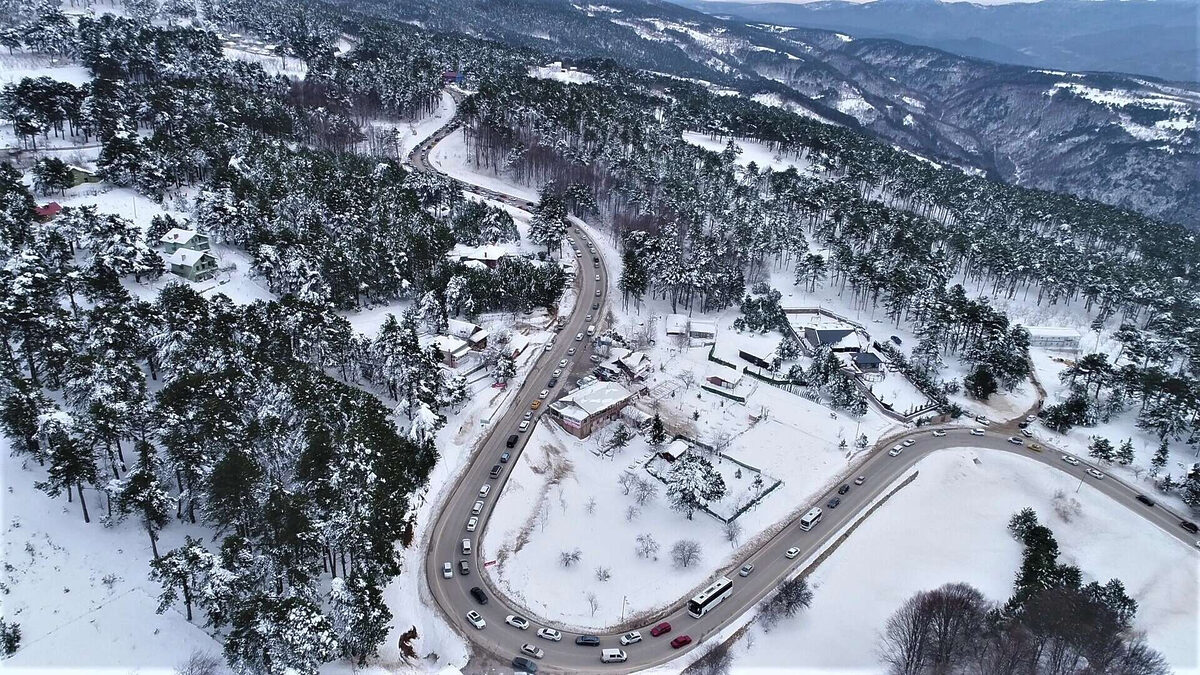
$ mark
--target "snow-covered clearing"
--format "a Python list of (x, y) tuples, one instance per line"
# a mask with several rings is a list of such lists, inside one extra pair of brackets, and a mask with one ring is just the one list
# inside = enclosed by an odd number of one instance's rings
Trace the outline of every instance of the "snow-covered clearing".
[(278, 55), (261, 50), (249, 51), (242, 48), (223, 46), (223, 53), (226, 58), (257, 64), (267, 73), (271, 75), (282, 75), (290, 78), (303, 79), (307, 73), (307, 64), (300, 58)]
[[(1090, 581), (1120, 578), (1139, 605), (1135, 626), (1146, 632), (1150, 645), (1163, 653), (1178, 673), (1197, 669), (1200, 628), (1196, 552), (1084, 483), (1076, 494), (1078, 481), (1026, 458), (994, 452), (963, 450), (940, 452), (918, 462), (919, 477), (874, 514), (810, 577), (815, 595), (812, 607), (767, 633), (755, 625), (734, 648), (737, 672), (797, 672), (797, 654), (802, 654), (806, 672), (879, 671), (882, 667), (875, 653), (877, 637), (888, 617), (912, 594), (952, 582), (970, 582), (993, 601), (1002, 602), (1012, 593), (1012, 580), (1020, 564), (1021, 546), (1007, 533), (1007, 520), (1018, 510), (1031, 505), (1059, 541), (1062, 562), (1079, 566)], [(1060, 489), (1079, 501), (1082, 510), (1068, 523), (1056, 515), (1052, 498)]]
[(69, 59), (53, 57), (47, 55), (16, 50), (13, 54), (8, 54), (6, 49), (0, 56), (0, 85), (16, 82), (27, 77), (31, 78), (46, 77), (79, 86), (90, 81), (91, 75), (87, 68)]
[(436, 169), (457, 179), (493, 190), (503, 192), (532, 201), (537, 201), (538, 195), (535, 188), (518, 184), (510, 179), (483, 168), (477, 167), (468, 153), (465, 142), (465, 131), (460, 130), (450, 134), (432, 149), (429, 156), (430, 162)]
[(578, 70), (573, 67), (564, 67), (561, 62), (555, 62), (539, 67), (532, 67), (527, 71), (530, 77), (542, 79), (550, 79), (569, 84), (584, 84), (592, 82), (596, 79), (592, 74)]
[[(782, 172), (792, 168), (801, 173), (816, 174), (812, 161), (791, 155), (786, 155), (773, 151), (760, 142), (738, 139), (733, 141), (740, 151), (735, 161), (739, 165), (744, 167), (753, 162), (760, 169), (769, 168), (773, 171)], [(722, 152), (726, 147), (730, 139), (694, 132), (683, 132), (683, 139), (692, 144), (714, 152)]]

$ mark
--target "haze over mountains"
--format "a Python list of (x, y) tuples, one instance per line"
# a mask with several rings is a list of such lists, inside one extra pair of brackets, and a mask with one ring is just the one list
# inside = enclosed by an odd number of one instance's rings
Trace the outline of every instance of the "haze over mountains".
[(965, 56), (1018, 65), (1076, 71), (1109, 71), (1151, 76), (1171, 80), (1197, 81), (1200, 56), (1197, 46), (1200, 4), (1189, 0), (1048, 0), (992, 5), (934, 0), (879, 0), (863, 3), (828, 0), (809, 3), (680, 0), (679, 4), (715, 14), (734, 16), (745, 20), (844, 31), (859, 37), (889, 38), (942, 49)]

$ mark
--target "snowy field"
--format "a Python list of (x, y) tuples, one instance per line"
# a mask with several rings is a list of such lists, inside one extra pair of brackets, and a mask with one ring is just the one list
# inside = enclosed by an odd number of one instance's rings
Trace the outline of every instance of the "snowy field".
[[(762, 143), (737, 138), (735, 145), (741, 150), (735, 162), (741, 166), (748, 166), (752, 161), (760, 169), (769, 168), (773, 171), (780, 172), (793, 168), (802, 174), (817, 175), (812, 162), (792, 155), (786, 156), (772, 150)], [(683, 132), (683, 139), (692, 144), (711, 151), (720, 153), (725, 149), (729, 139), (696, 132)]]
[[(1032, 506), (1060, 543), (1061, 562), (1080, 566), (1089, 581), (1119, 577), (1139, 604), (1135, 627), (1146, 632), (1150, 645), (1164, 654), (1177, 672), (1196, 671), (1200, 644), (1200, 597), (1198, 593), (1198, 553), (1085, 484), (1076, 494), (1077, 481), (1028, 459), (1012, 455), (964, 450), (940, 452), (917, 463), (920, 476), (866, 521), (810, 578), (815, 594), (812, 607), (767, 633), (755, 626), (734, 646), (735, 672), (776, 673), (879, 672), (882, 668), (875, 653), (878, 633), (892, 612), (912, 594), (958, 580), (974, 585), (992, 601), (1003, 601), (1010, 595), (1022, 548), (1007, 532), (1007, 520), (1019, 509)], [(1082, 513), (1067, 523), (1055, 514), (1051, 501), (1056, 490), (1063, 490), (1080, 501)], [(807, 671), (796, 669), (800, 660)]]
[(469, 157), (465, 143), (465, 132), (460, 130), (452, 133), (436, 145), (430, 152), (430, 163), (440, 171), (460, 180), (490, 189), (507, 193), (528, 200), (537, 202), (538, 198), (537, 189), (528, 186), (516, 184), (510, 180), (486, 169), (480, 168), (474, 165), (473, 158)]
[(569, 84), (585, 84), (596, 80), (592, 74), (571, 68), (564, 68), (560, 61), (542, 66), (529, 68), (528, 73), (531, 77), (542, 79), (550, 79)]

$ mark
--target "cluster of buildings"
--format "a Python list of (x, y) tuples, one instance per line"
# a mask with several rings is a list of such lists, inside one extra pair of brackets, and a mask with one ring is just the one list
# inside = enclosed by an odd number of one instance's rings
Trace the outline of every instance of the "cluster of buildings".
[(443, 356), (443, 362), (447, 367), (458, 368), (472, 352), (478, 352), (484, 350), (488, 343), (489, 332), (476, 324), (456, 319), (448, 319), (446, 334), (431, 336), (426, 340), (426, 345), (436, 345)]

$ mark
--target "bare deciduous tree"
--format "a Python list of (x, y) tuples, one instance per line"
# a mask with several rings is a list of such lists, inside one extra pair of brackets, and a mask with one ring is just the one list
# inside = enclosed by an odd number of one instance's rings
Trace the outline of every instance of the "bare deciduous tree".
[(562, 551), (560, 554), (560, 563), (565, 567), (570, 567), (581, 559), (581, 550), (577, 548), (572, 551)]
[(699, 561), (701, 557), (701, 549), (699, 543), (694, 540), (680, 540), (673, 545), (671, 551), (672, 560), (677, 567), (686, 568)]
[(660, 546), (650, 533), (646, 533), (637, 536), (637, 553), (639, 557), (650, 559), (655, 559)]
[(608, 581), (611, 577), (611, 573), (609, 569), (602, 566), (598, 566), (595, 571), (595, 577), (597, 581), (603, 582)]
[(635, 501), (639, 506), (643, 506), (654, 499), (657, 495), (657, 486), (651, 481), (639, 476), (637, 481), (634, 485), (632, 489)]

